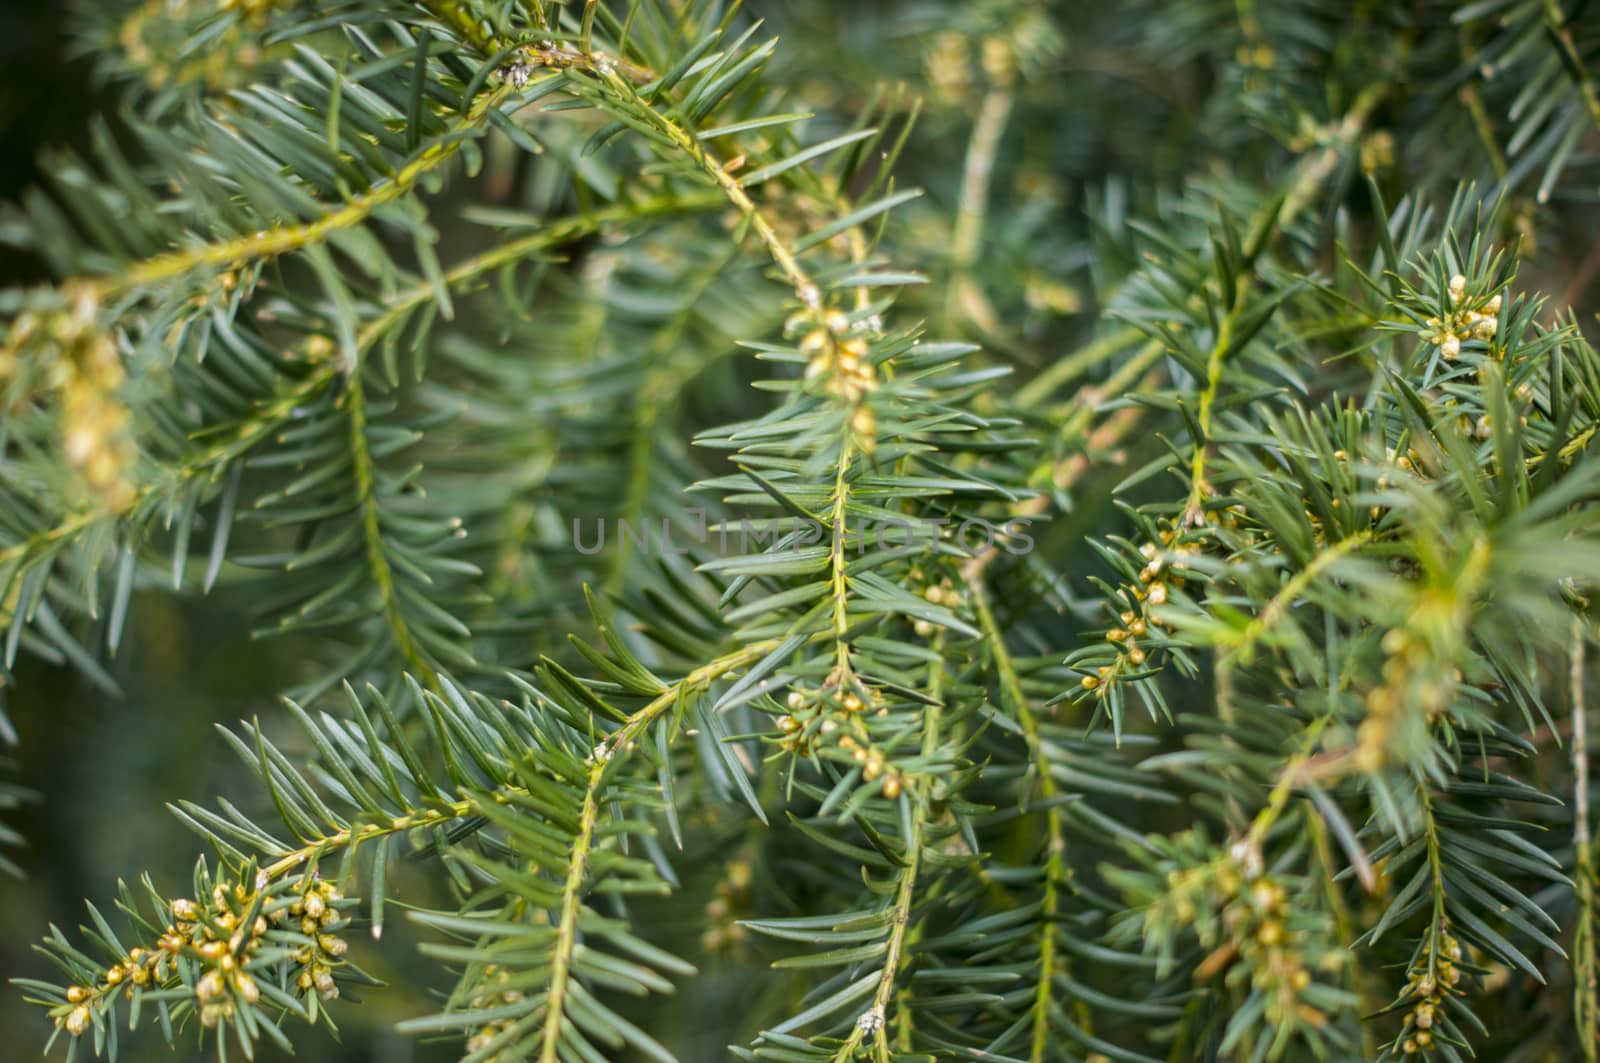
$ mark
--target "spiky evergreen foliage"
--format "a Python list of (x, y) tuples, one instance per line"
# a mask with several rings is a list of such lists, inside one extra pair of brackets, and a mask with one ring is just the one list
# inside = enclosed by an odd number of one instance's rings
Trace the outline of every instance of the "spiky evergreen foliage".
[[(60, 981), (18, 978), (70, 1054), (114, 1057), (132, 1028), (241, 1053), (311, 1044), (353, 1011), (363, 952), (404, 907), (426, 971), (452, 984), (400, 1029), (451, 1042), (466, 1061), (672, 1059), (638, 997), (692, 986), (697, 966), (665, 949), (649, 911), (704, 925), (703, 951), (763, 969), (734, 1057), (779, 1061), (1597, 1058), (1595, 897), (1585, 702), (1600, 552), (1600, 361), (1572, 307), (1594, 279), (1548, 245), (1589, 213), (1590, 146), (1600, 132), (1592, 12), (1547, 0), (1468, 4), (1178, 3), (1096, 14), (1024, 0), (898, 6), (446, 0), (96, 4), (84, 30), (126, 105), (84, 156), (50, 159), (53, 184), (9, 210), (4, 233), (45, 260), (56, 282), (5, 294), (3, 572), (7, 671), (23, 652), (74, 666), (108, 691), (133, 592), (252, 588), (263, 638), (314, 636), (276, 715), (221, 730), (263, 799), (184, 802), (175, 812), (211, 850), (177, 892), (162, 868), (41, 947)], [(429, 869), (437, 886), (404, 892), (399, 864)]]

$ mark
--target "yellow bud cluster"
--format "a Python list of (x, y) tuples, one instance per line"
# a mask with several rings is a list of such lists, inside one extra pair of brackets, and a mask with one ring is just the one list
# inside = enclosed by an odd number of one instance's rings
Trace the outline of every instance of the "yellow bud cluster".
[(323, 1000), (337, 999), (340, 992), (332, 974), (348, 950), (348, 944), (335, 933), (342, 921), (337, 905), (344, 897), (331, 882), (314, 878), (287, 908), (288, 918), (298, 920), (297, 929), (311, 941), (298, 950), (294, 958), (300, 969), (296, 977), (296, 986), (304, 993), (316, 992)]
[(869, 744), (865, 744), (848, 733), (838, 739), (838, 747), (848, 753), (853, 761), (860, 766), (863, 780), (870, 783), (882, 778), (883, 782), (881, 789), (883, 796), (891, 800), (898, 798), (903, 791), (906, 781), (904, 774), (889, 764), (881, 751)]
[(1288, 893), (1281, 883), (1261, 870), (1259, 853), (1243, 841), (1203, 865), (1168, 872), (1168, 891), (1157, 916), (1181, 926), (1193, 926), (1203, 944), (1212, 950), (1195, 971), (1196, 980), (1206, 981), (1237, 965), (1249, 974), (1251, 986), (1266, 997), (1266, 1017), (1275, 1024), (1296, 1021), (1321, 1026), (1327, 1017), (1301, 997), (1313, 983), (1303, 931), (1291, 929)]
[(967, 34), (948, 30), (935, 37), (923, 60), (926, 79), (931, 86), (935, 103), (944, 106), (959, 106), (971, 91), (973, 82), (973, 65)]
[(119, 394), (126, 378), (114, 343), (99, 328), (99, 297), (91, 285), (79, 284), (66, 288), (67, 307), (49, 312), (25, 312), (17, 317), (4, 347), (0, 349), (0, 379), (16, 372), (23, 361), (49, 366), (49, 382), (59, 401), (59, 427), (62, 455), (107, 506), (118, 511), (130, 504), (135, 493), (129, 477), (134, 457), (128, 435), (129, 413)]
[[(283, 921), (285, 905), (257, 904), (259, 894), (240, 884), (215, 883), (206, 902), (177, 898), (166, 905), (171, 920), (150, 949), (135, 947), (104, 970), (94, 986), (75, 985), (66, 990), (67, 1008), (58, 1009), (56, 1021), (75, 1037), (90, 1029), (94, 1004), (121, 989), (130, 1000), (138, 989), (169, 989), (180, 984), (178, 959), (182, 954), (201, 963), (192, 987), (200, 1022), (213, 1028), (234, 1018), (241, 1003), (247, 1007), (260, 1001), (262, 989), (247, 969), (272, 925)], [(267, 887), (263, 876), (256, 889)]]
[(1448, 308), (1442, 316), (1429, 317), (1425, 322), (1429, 330), (1423, 333), (1424, 340), (1439, 345), (1442, 356), (1447, 360), (1454, 360), (1460, 356), (1462, 342), (1468, 339), (1490, 340), (1498, 333), (1499, 323), (1498, 314), (1502, 305), (1502, 297), (1499, 293), (1482, 300), (1471, 300), (1467, 294), (1467, 279), (1458, 273), (1450, 279), (1447, 290)]
[[(511, 973), (497, 964), (490, 964), (485, 967), (476, 992), (470, 999), (470, 1008), (483, 1009), (517, 1005), (525, 1001), (525, 994), (511, 983)], [(516, 1026), (518, 1016), (511, 1015), (490, 1022), (476, 1029), (468, 1039), (466, 1047), (469, 1054), (482, 1053)], [(498, 1053), (488, 1058), (510, 1060), (511, 1056)]]
[(1460, 681), (1459, 672), (1441, 673), (1429, 666), (1429, 653), (1426, 643), (1404, 628), (1393, 628), (1384, 635), (1381, 646), (1386, 656), (1381, 669), (1382, 682), (1366, 694), (1367, 715), (1358, 728), (1354, 764), (1359, 771), (1368, 772), (1380, 770), (1390, 761), (1392, 743), (1403, 722), (1403, 713), (1410, 707), (1420, 708), (1426, 723), (1431, 727), (1447, 712), (1456, 686)]
[(1386, 130), (1378, 130), (1363, 138), (1360, 149), (1360, 161), (1363, 172), (1375, 173), (1393, 167), (1395, 156), (1395, 142), (1392, 134)]
[(1255, 40), (1241, 44), (1236, 50), (1235, 59), (1239, 65), (1263, 70), (1270, 69), (1274, 64), (1277, 57), (1271, 44), (1264, 41)]
[(82, 1035), (89, 1028), (91, 1020), (91, 1013), (89, 1007), (85, 1005), (79, 1005), (66, 1016), (64, 1023), (66, 1029), (71, 1036), (76, 1037)]
[(1463, 947), (1448, 931), (1446, 924), (1433, 931), (1421, 958), (1409, 973), (1407, 984), (1401, 992), (1401, 1000), (1410, 1002), (1402, 1030), (1395, 1043), (1403, 1055), (1414, 1055), (1426, 1052), (1435, 1045), (1435, 1029), (1444, 999), (1463, 993), (1459, 987), (1463, 977), (1459, 964), (1463, 958)]
[[(257, 42), (258, 30), (268, 14), (285, 0), (145, 0), (124, 19), (116, 37), (130, 64), (142, 68), (151, 86), (159, 88), (172, 84), (203, 83), (216, 90), (236, 86), (262, 58), (262, 51)], [(209, 38), (211, 47), (187, 54), (181, 46), (188, 38), (183, 28), (185, 18), (201, 15), (208, 17), (236, 12), (241, 18), (223, 23)]]
[(807, 758), (821, 749), (837, 748), (848, 761), (859, 765), (863, 782), (870, 783), (881, 782), (878, 789), (889, 801), (899, 798), (907, 783), (906, 777), (889, 763), (882, 752), (872, 745), (866, 725), (861, 718), (867, 713), (884, 717), (889, 711), (880, 692), (863, 684), (850, 673), (848, 665), (840, 665), (831, 670), (820, 688), (799, 688), (791, 690), (784, 701), (788, 711), (776, 717), (777, 743), (781, 749)]
[[(1178, 531), (1168, 528), (1159, 533), (1159, 542), (1148, 542), (1139, 548), (1144, 564), (1137, 574), (1137, 584), (1124, 590), (1124, 594), (1137, 608), (1123, 611), (1119, 615), (1120, 626), (1108, 629), (1104, 638), (1116, 648), (1118, 655), (1114, 662), (1080, 678), (1080, 686), (1087, 691), (1099, 691), (1101, 697), (1127, 672), (1136, 671), (1148, 662), (1148, 651), (1138, 641), (1148, 636), (1151, 629), (1165, 627), (1166, 623), (1152, 608), (1167, 605), (1174, 590), (1181, 590), (1187, 584), (1186, 563), (1196, 555), (1196, 549), (1181, 544)], [(1228, 511), (1220, 522), (1236, 528), (1238, 515)]]
[[(936, 582), (929, 582), (920, 592), (922, 597), (932, 604), (943, 606), (953, 611), (960, 608), (963, 600), (961, 594), (955, 587), (951, 579), (947, 577), (942, 577)], [(912, 624), (914, 632), (921, 638), (931, 637), (940, 627), (931, 621), (923, 619), (915, 619)], [(920, 572), (913, 572), (913, 580), (920, 579)]]
[(707, 926), (702, 935), (702, 945), (707, 952), (728, 954), (738, 951), (746, 939), (746, 930), (738, 921), (738, 915), (749, 908), (751, 886), (753, 881), (753, 869), (747, 852), (742, 852), (728, 863), (706, 908)]
[(849, 335), (854, 327), (848, 315), (837, 309), (823, 309), (819, 307), (802, 309), (790, 319), (789, 329), (806, 329), (798, 349), (808, 358), (804, 376), (807, 381), (822, 380), (827, 393), (854, 407), (850, 415), (850, 428), (864, 449), (871, 451), (875, 445), (877, 430), (875, 415), (866, 402), (867, 396), (878, 388), (878, 370), (870, 358), (870, 347), (863, 338)]
[(808, 728), (808, 724), (819, 719), (826, 712), (816, 691), (799, 689), (791, 689), (784, 703), (789, 711), (776, 719), (776, 725), (781, 734), (778, 745), (785, 751), (804, 757), (811, 756), (815, 737), (813, 728)]
[(220, 0), (218, 7), (221, 11), (236, 11), (249, 18), (258, 19), (269, 13), (279, 0)]

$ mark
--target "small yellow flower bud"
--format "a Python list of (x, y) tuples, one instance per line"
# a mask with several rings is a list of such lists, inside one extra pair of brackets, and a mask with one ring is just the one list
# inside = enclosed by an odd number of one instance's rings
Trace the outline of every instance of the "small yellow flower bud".
[(203, 1003), (219, 997), (223, 991), (223, 984), (221, 976), (216, 970), (208, 970), (196, 984), (195, 991), (197, 999)]
[(65, 1026), (69, 1034), (74, 1037), (82, 1035), (88, 1028), (90, 1024), (90, 1012), (87, 1006), (80, 1005), (69, 1014), (65, 1022)]

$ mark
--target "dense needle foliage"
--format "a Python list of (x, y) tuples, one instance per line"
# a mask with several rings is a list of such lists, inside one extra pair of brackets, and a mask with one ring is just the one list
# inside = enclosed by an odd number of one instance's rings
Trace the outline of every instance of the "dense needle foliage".
[[(682, 0), (105, 0), (81, 5), (75, 28), (117, 108), (0, 217), (0, 236), (36, 257), (49, 281), (0, 293), (0, 693), (20, 701), (58, 665), (112, 700), (145, 601), (247, 600), (283, 697), (215, 705), (215, 749), (255, 781), (215, 795), (175, 765), (175, 824), (197, 833), (198, 864), (134, 869), (72, 929), (51, 929), (17, 983), (38, 1029), (7, 1032), (6, 1055), (128, 1058), (160, 1042), (225, 1058), (332, 1058), (335, 1033), (378, 1020), (442, 1059), (552, 1063), (728, 1058), (781, 1061), (1596, 1060), (1600, 1045), (1586, 694), (1600, 580), (1600, 356), (1590, 344), (1600, 125), (1600, 13), (1577, 1), (1203, 0), (1092, 6), (1034, 0), (798, 4)], [(735, 975), (713, 1009), (696, 984)], [(103, 814), (142, 814), (132, 791)]]

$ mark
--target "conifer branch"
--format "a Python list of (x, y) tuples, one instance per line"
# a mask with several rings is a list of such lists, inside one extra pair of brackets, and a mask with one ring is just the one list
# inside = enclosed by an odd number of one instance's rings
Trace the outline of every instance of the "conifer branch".
[(696, 692), (723, 676), (762, 659), (778, 646), (778, 640), (768, 640), (748, 645), (693, 671), (679, 682), (663, 689), (651, 702), (628, 717), (592, 754), (577, 830), (562, 885), (555, 940), (552, 947), (548, 992), (539, 1050), (539, 1063), (560, 1063), (566, 1003), (572, 974), (573, 954), (578, 945), (578, 924), (584, 892), (584, 883), (593, 847), (603, 784), (614, 769), (613, 761), (620, 755), (627, 755), (661, 716), (678, 705), (687, 693)]
[(620, 100), (632, 106), (648, 125), (668, 139), (682, 154), (711, 180), (756, 234), (803, 305), (815, 309), (820, 306), (821, 291), (773, 224), (751, 198), (739, 179), (686, 129), (641, 95), (627, 80), (600, 69), (598, 75), (605, 86), (615, 93)]
[[(95, 528), (150, 510), (165, 501), (217, 482), (222, 473), (264, 445), (307, 406), (343, 379), (352, 384), (345, 401), (350, 404), (352, 453), (368, 457), (357, 465), (358, 489), (369, 562), (385, 603), (384, 612), (409, 667), (436, 686), (437, 673), (423, 656), (398, 609), (387, 561), (382, 555), (381, 528), (373, 525), (379, 513), (372, 492), (374, 475), (365, 441), (365, 387), (358, 370), (350, 373), (328, 350), (306, 343), (304, 355), (312, 370), (281, 394), (262, 401), (223, 438), (173, 466), (162, 466), (147, 482), (115, 504), (100, 504), (65, 517), (56, 525), (0, 550), (0, 572), (18, 573), (63, 550)], [(447, 289), (462, 290), (488, 274), (614, 225), (708, 209), (722, 200), (709, 194), (700, 196), (669, 195), (551, 220), (533, 233), (497, 245), (454, 266), (442, 275)], [(436, 285), (424, 279), (396, 293), (358, 330), (355, 347), (360, 359), (418, 310), (438, 297)]]
[(484, 126), (490, 113), (514, 93), (512, 86), (501, 86), (475, 100), (451, 133), (437, 139), (383, 183), (308, 222), (282, 226), (248, 235), (180, 249), (142, 261), (115, 275), (84, 278), (82, 282), (102, 300), (179, 279), (203, 267), (231, 271), (325, 242), (336, 233), (364, 224), (377, 210), (406, 196), (424, 177), (449, 163), (469, 140), (469, 133)]
[(1283, 199), (1273, 205), (1252, 224), (1251, 246), (1246, 248), (1241, 275), (1234, 279), (1234, 297), (1220, 317), (1211, 349), (1206, 357), (1204, 376), (1196, 406), (1196, 421), (1200, 435), (1190, 466), (1191, 491), (1183, 520), (1184, 526), (1193, 527), (1204, 523), (1204, 502), (1213, 490), (1206, 477), (1206, 467), (1211, 448), (1214, 413), (1220, 391), (1225, 363), (1233, 345), (1233, 335), (1256, 281), (1256, 259), (1277, 234), (1284, 232), (1314, 200), (1321, 188), (1364, 129), (1371, 113), (1388, 93), (1388, 86), (1380, 82), (1367, 87), (1329, 134), (1327, 145), (1302, 160)]
[(1573, 949), (1574, 1011), (1578, 1037), (1586, 1063), (1592, 1063), (1600, 1054), (1600, 961), (1597, 957), (1597, 936), (1600, 932), (1596, 911), (1597, 878), (1589, 818), (1590, 790), (1589, 753), (1586, 696), (1586, 667), (1587, 631), (1582, 618), (1573, 617), (1569, 677), (1572, 718), (1572, 759), (1575, 779), (1573, 801), (1574, 816), (1573, 843), (1575, 864), (1574, 875), (1577, 912)]
[[(923, 865), (924, 832), (928, 821), (935, 779), (928, 775), (919, 776), (907, 796), (909, 801), (908, 830), (904, 837), (904, 866), (899, 870), (889, 925), (886, 949), (869, 1010), (858, 1019), (847, 1038), (831, 1056), (835, 1063), (849, 1063), (870, 1037), (874, 1063), (891, 1063), (895, 1056), (889, 1041), (889, 1010), (897, 995), (917, 897), (919, 871)], [(933, 757), (943, 739), (940, 722), (944, 683), (942, 661), (929, 666), (928, 691), (931, 704), (925, 709), (922, 736), (922, 756)], [(943, 647), (943, 635), (935, 637), (935, 648)], [(902, 1043), (901, 1050), (911, 1047)]]
[(354, 487), (368, 568), (385, 619), (406, 669), (421, 678), (425, 685), (434, 690), (440, 689), (440, 674), (421, 648), (406, 616), (395, 586), (394, 575), (388, 556), (376, 483), (378, 474), (368, 441), (368, 418), (364, 374), (359, 366), (348, 376), (344, 396), (349, 422), (350, 453), (354, 476)]
[(1066, 957), (1058, 955), (1056, 938), (1061, 910), (1060, 892), (1068, 880), (1066, 835), (1061, 806), (1062, 794), (1054, 776), (1049, 750), (1020, 682), (1014, 663), (989, 604), (981, 572), (964, 573), (974, 610), (992, 656), (1005, 705), (1015, 715), (1028, 747), (1032, 775), (1036, 781), (1039, 800), (1045, 804), (1046, 833), (1044, 840), (1046, 859), (1043, 869), (1037, 981), (1031, 1006), (1029, 1063), (1046, 1063), (1050, 1047), (1056, 1035), (1051, 1025), (1057, 974), (1067, 968)]
[(61, 549), (102, 523), (111, 522), (143, 510), (200, 482), (213, 481), (224, 470), (269, 439), (306, 403), (324, 392), (339, 376), (336, 364), (325, 359), (315, 370), (284, 393), (263, 403), (255, 415), (233, 427), (231, 438), (174, 467), (161, 470), (160, 476), (113, 505), (99, 505), (65, 517), (58, 525), (0, 551), (0, 570), (13, 565), (24, 568)]
[(605, 770), (605, 761), (598, 759), (591, 769), (580, 815), (579, 824), (562, 887), (557, 926), (557, 937), (552, 953), (550, 978), (539, 1058), (540, 1063), (558, 1063), (560, 1057), (561, 1033), (566, 1020), (565, 1009), (571, 973), (572, 952), (576, 948), (577, 928), (584, 882), (598, 814), (598, 789)]

